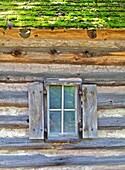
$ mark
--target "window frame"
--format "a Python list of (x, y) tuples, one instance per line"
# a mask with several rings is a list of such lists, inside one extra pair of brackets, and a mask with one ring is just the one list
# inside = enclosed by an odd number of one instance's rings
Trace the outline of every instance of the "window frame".
[[(47, 121), (48, 137), (54, 136), (53, 137), (63, 136), (69, 135), (70, 136), (78, 136), (78, 129), (77, 131), (78, 127), (77, 123), (78, 117), (78, 102), (77, 104), (78, 98), (78, 86), (74, 85), (76, 86), (72, 85), (60, 85), (61, 87), (61, 93), (62, 95), (60, 100), (61, 102), (61, 108), (59, 109), (51, 109), (49, 108), (50, 104), (49, 102), (50, 98), (49, 98), (50, 96), (49, 89), (51, 85), (48, 85), (47, 88), (47, 95), (48, 93), (47, 98)], [(68, 86), (76, 87), (75, 88), (75, 108), (73, 109), (65, 109), (64, 106), (64, 88)], [(55, 133), (51, 134), (50, 129), (50, 113), (51, 111), (55, 112), (57, 111), (61, 112), (61, 116), (60, 117), (61, 121), (60, 122), (60, 126), (61, 132), (58, 134)], [(64, 132), (64, 120), (65, 122), (64, 117), (65, 117), (64, 114), (65, 111), (70, 112), (70, 111), (74, 111), (75, 113), (75, 132)], [(54, 86), (56, 86), (55, 84)]]
[[(45, 107), (46, 112), (45, 121), (45, 126), (47, 130), (47, 134), (46, 139), (49, 140), (54, 140), (52, 139), (59, 141), (57, 140), (61, 141), (65, 140), (68, 141), (66, 140), (78, 139), (80, 138), (79, 133), (79, 123), (81, 119), (81, 96), (79, 95), (79, 91), (81, 87), (82, 81), (82, 79), (78, 78), (68, 78), (64, 79), (62, 78), (58, 79), (54, 78), (55, 79), (49, 78), (48, 77), (44, 83), (45, 90), (47, 91), (47, 95), (45, 99), (45, 103), (46, 103), (45, 105), (46, 109)], [(48, 111), (49, 104), (48, 102), (49, 98), (49, 92), (48, 90), (50, 85), (54, 85), (57, 86), (55, 85), (68, 86), (74, 86), (75, 88), (75, 93), (76, 99), (75, 104), (77, 108), (77, 110), (75, 107), (74, 111), (78, 113), (75, 113), (75, 126), (76, 126), (77, 123), (77, 127), (75, 127), (75, 134), (76, 135), (70, 135), (65, 133), (64, 135), (54, 135), (56, 136), (49, 135), (49, 127), (48, 129), (49, 123), (49, 114), (48, 116), (49, 109)]]

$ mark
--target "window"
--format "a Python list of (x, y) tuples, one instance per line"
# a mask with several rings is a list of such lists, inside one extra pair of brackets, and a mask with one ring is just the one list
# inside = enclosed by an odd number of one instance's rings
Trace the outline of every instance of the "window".
[(78, 136), (78, 127), (77, 123), (78, 117), (78, 107), (77, 103), (78, 99), (77, 95), (78, 93), (78, 88), (77, 86), (65, 85), (49, 85), (47, 94), (48, 94), (47, 98), (48, 104), (47, 103), (48, 109), (47, 115), (48, 117), (47, 121), (48, 127), (48, 136), (52, 137), (57, 136), (67, 136), (65, 135), (72, 136)]
[[(73, 138), (93, 138), (97, 137), (97, 102), (96, 85), (92, 85), (82, 84), (82, 80), (76, 78), (74, 79), (47, 79), (42, 83), (34, 83), (29, 86), (29, 133), (30, 139), (57, 139), (57, 140)], [(82, 135), (80, 131), (80, 130), (82, 130)]]

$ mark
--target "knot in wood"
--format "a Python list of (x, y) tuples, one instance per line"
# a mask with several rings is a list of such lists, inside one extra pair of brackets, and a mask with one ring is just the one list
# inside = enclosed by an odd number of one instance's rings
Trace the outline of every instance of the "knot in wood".
[(90, 52), (86, 50), (84, 53), (84, 56), (88, 58), (93, 56), (94, 55)]
[(88, 131), (89, 127), (88, 129), (88, 125), (85, 125), (84, 131)]
[(91, 38), (93, 39), (97, 37), (97, 35), (96, 30), (87, 30), (87, 35)]
[(29, 29), (25, 29), (27, 28), (23, 29), (20, 29), (20, 32), (19, 33), (22, 38), (26, 38), (30, 37), (31, 30)]
[(19, 50), (14, 50), (16, 51), (12, 51), (11, 54), (12, 56), (17, 57), (21, 56), (22, 52)]
[(58, 53), (56, 49), (51, 49), (49, 52), (50, 54), (55, 55)]

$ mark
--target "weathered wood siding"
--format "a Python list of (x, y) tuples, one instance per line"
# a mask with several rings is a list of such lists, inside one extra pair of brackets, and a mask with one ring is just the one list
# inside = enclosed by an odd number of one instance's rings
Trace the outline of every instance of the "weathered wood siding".
[[(17, 33), (10, 30), (4, 35), (0, 30), (0, 41), (1, 45), (0, 50), (0, 127), (0, 168), (11, 169), (21, 169), (43, 170), (41, 169), (49, 170), (53, 168), (62, 170), (66, 169), (89, 170), (98, 170), (101, 168), (105, 170), (125, 170), (125, 78), (124, 55), (124, 35), (124, 31), (99, 31), (96, 39), (90, 39), (84, 30), (80, 36), (76, 31), (58, 32), (55, 35), (55, 32), (49, 31), (43, 34), (38, 31), (40, 30), (33, 30), (29, 39), (21, 39)], [(59, 77), (67, 78), (69, 77), (82, 78), (82, 83), (87, 84), (97, 84), (97, 99), (98, 137), (95, 139), (81, 139), (77, 142), (71, 141), (68, 143), (54, 143), (51, 141), (45, 142), (42, 140), (33, 140), (29, 139), (29, 120), (28, 97), (28, 89), (29, 85), (35, 82), (41, 82), (46, 78), (61, 78)], [(73, 60), (72, 56), (80, 56), (80, 60)], [(58, 54), (52, 54), (54, 49), (56, 48)], [(108, 52), (109, 57), (102, 57), (103, 53), (106, 56)], [(87, 56), (84, 57), (85, 50)], [(48, 60), (48, 55), (52, 59)], [(99, 57), (95, 57), (97, 53)], [(58, 63), (63, 63), (65, 64), (56, 64)], [(94, 65), (87, 65), (89, 64), (96, 64)], [(60, 61), (58, 62), (58, 56)], [(92, 52), (93, 56), (90, 55)], [(58, 53), (61, 52), (65, 54)]]
[(94, 39), (88, 36), (87, 30), (77, 29), (72, 29), (66, 30), (62, 29), (56, 30), (51, 30), (31, 29), (31, 36), (27, 39), (20, 38), (19, 29), (6, 30), (6, 34), (3, 34), (3, 30), (1, 27), (0, 32), (0, 62), (30, 63), (51, 64), (72, 64), (79, 65), (77, 64), (88, 65), (93, 65), (91, 64), (100, 65), (125, 65), (125, 30), (121, 29), (112, 29), (106, 30), (100, 29), (96, 31), (97, 36)]
[[(52, 143), (44, 142), (41, 140), (37, 141), (37, 140), (34, 141), (29, 139), (29, 121), (28, 98), (28, 87), (30, 83), (41, 81), (43, 73), (39, 74), (33, 74), (29, 73), (29, 76), (24, 75), (27, 73), (10, 73), (13, 78), (8, 80), (9, 82), (5, 83), (6, 81), (2, 79), (2, 74), (6, 76), (5, 72), (1, 74), (1, 81), (0, 85), (1, 89), (0, 96), (0, 140), (1, 160), (3, 160), (1, 167), (11, 168), (18, 167), (26, 167), (30, 165), (32, 168), (37, 166), (41, 167), (53, 165), (65, 165), (68, 169), (68, 165), (74, 165), (78, 170), (81, 166), (87, 168), (93, 168), (97, 165), (103, 165), (105, 169), (108, 164), (113, 164), (118, 165), (115, 167), (123, 167), (124, 162), (125, 140), (125, 105), (124, 101), (125, 93), (125, 86), (123, 82), (119, 87), (117, 78), (124, 73), (119, 72), (113, 73), (111, 79), (108, 75), (109, 73), (107, 72), (106, 81), (101, 84), (99, 83), (97, 87), (98, 124), (98, 139), (84, 140), (74, 143)], [(99, 82), (100, 77), (97, 73), (93, 73), (96, 77), (93, 81)], [(13, 155), (20, 156), (15, 163), (12, 161), (16, 159)], [(92, 73), (86, 73), (91, 80)], [(96, 156), (99, 157), (98, 162), (94, 161)], [(40, 157), (36, 155), (38, 154), (45, 155)], [(18, 165), (18, 159), (22, 160)], [(114, 79), (113, 84), (111, 84), (113, 77)], [(85, 75), (82, 72), (81, 77)], [(67, 154), (69, 157), (67, 163)], [(52, 73), (52, 77), (56, 74)], [(102, 77), (106, 74), (102, 73)], [(114, 77), (117, 73), (118, 77)], [(7, 158), (8, 162), (5, 162)], [(26, 162), (22, 161), (26, 159)], [(76, 162), (73, 162), (75, 158)], [(89, 164), (90, 167), (86, 166)], [(5, 155), (3, 158), (3, 154)]]

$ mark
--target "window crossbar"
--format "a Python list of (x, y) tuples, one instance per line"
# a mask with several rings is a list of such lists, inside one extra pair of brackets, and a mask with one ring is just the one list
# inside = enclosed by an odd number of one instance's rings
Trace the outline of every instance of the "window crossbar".
[[(65, 85), (61, 85), (62, 89), (61, 87), (61, 96), (62, 94), (60, 101), (61, 99), (61, 108), (59, 109), (50, 109), (50, 105), (49, 100), (50, 95), (48, 92), (48, 100), (47, 98), (48, 102), (48, 132), (49, 136), (51, 136), (50, 131), (50, 112), (53, 111), (60, 111), (61, 113), (61, 118), (60, 123), (61, 123), (60, 127), (61, 125), (61, 129), (60, 133), (57, 134), (60, 135), (67, 135), (65, 134), (70, 135), (74, 135), (74, 132), (64, 132), (64, 112), (68, 111), (71, 112), (69, 111), (74, 111), (75, 113), (75, 135), (77, 135), (77, 87), (75, 86), (76, 87), (75, 90), (75, 108), (73, 109), (64, 109), (64, 101), (65, 103), (64, 99), (65, 101), (64, 96), (64, 89)], [(51, 134), (56, 135), (56, 133), (54, 132)], [(49, 86), (48, 89), (49, 91)], [(56, 119), (55, 121), (57, 121)]]

